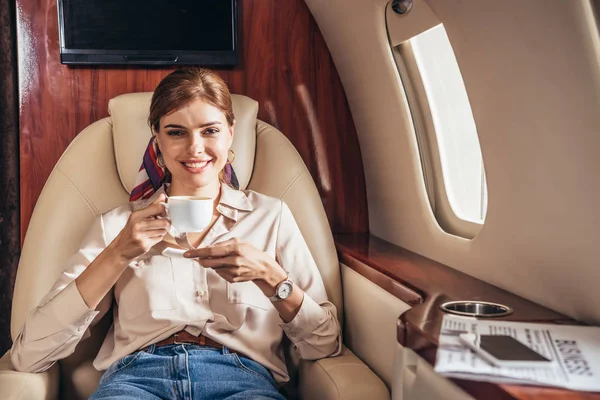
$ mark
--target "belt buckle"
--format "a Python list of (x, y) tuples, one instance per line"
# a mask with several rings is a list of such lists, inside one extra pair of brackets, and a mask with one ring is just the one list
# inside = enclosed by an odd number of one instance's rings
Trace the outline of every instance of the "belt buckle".
[(176, 332), (174, 335), (174, 342), (172, 343), (177, 344), (187, 344), (184, 342), (180, 342), (176, 339), (178, 339), (178, 335)]

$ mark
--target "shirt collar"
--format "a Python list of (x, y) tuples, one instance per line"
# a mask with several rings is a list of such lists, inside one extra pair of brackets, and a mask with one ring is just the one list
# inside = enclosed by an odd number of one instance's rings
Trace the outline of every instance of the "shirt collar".
[(253, 209), (252, 205), (246, 194), (242, 191), (234, 189), (227, 184), (221, 183), (221, 193), (219, 203), (217, 206), (217, 210), (224, 216), (236, 222), (238, 218), (238, 211), (252, 211)]
[(253, 208), (251, 203), (247, 196), (243, 191), (235, 189), (224, 183), (221, 183), (221, 195), (219, 204), (223, 205), (243, 211), (252, 211)]

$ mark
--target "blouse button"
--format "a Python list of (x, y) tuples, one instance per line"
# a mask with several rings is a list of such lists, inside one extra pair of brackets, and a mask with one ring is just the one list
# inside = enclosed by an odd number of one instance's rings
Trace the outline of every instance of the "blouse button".
[(200, 290), (196, 291), (196, 297), (198, 301), (200, 301), (204, 298), (205, 292), (203, 290)]

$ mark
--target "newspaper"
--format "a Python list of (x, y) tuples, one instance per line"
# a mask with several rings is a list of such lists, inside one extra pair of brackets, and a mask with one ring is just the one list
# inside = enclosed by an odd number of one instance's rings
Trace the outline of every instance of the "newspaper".
[[(475, 380), (505, 383), (551, 386), (584, 391), (600, 391), (600, 328), (596, 327), (558, 325), (486, 320), (450, 315), (445, 314), (440, 335), (435, 367), (435, 371), (445, 376)], [(462, 344), (458, 337), (459, 333), (468, 333), (494, 335), (510, 335), (552, 361), (538, 367), (497, 367), (490, 364)]]

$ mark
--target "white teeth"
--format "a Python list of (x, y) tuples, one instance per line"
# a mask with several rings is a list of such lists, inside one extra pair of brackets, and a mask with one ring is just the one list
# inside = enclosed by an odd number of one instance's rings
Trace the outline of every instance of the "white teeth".
[(183, 163), (186, 167), (193, 168), (201, 168), (205, 166), (208, 162), (209, 161), (203, 161), (205, 162), (195, 163)]

